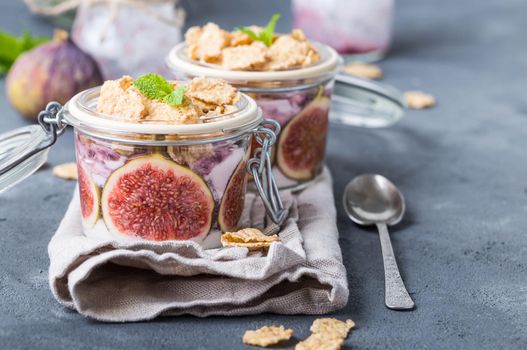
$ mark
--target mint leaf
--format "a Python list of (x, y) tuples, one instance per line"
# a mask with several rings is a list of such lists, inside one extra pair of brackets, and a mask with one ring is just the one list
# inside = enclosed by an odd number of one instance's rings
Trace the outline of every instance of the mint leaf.
[(32, 37), (29, 32), (26, 31), (22, 36), (18, 37), (12, 35), (5, 32), (0, 32), (0, 75), (6, 73), (19, 55), (49, 40), (48, 38), (40, 37)]
[(179, 106), (183, 104), (184, 100), (184, 95), (187, 90), (187, 86), (180, 86), (176, 88), (170, 93), (163, 98), (163, 102), (173, 106)]
[(158, 99), (162, 100), (164, 98), (168, 95), (172, 93), (173, 88), (161, 75), (153, 73), (143, 75), (136, 79), (133, 84), (142, 94), (151, 99)]
[(272, 41), (274, 34), (276, 24), (280, 17), (280, 13), (275, 13), (272, 17), (271, 19), (264, 29), (260, 34), (261, 41), (268, 47), (272, 45)]
[(242, 27), (244, 28), (236, 28), (235, 30), (239, 31), (249, 36), (252, 40), (259, 41), (259, 37), (255, 32), (250, 29), (246, 27)]
[(4, 32), (0, 32), (0, 60), (7, 63), (13, 63), (19, 53), (19, 46), (17, 38), (8, 34)]
[(239, 31), (249, 36), (253, 40), (262, 42), (268, 47), (272, 46), (274, 33), (277, 21), (278, 21), (281, 15), (279, 13), (275, 13), (264, 29), (259, 33), (257, 34), (248, 27), (236, 28), (234, 29)]
[(183, 104), (184, 100), (184, 95), (187, 89), (186, 86), (180, 86), (174, 89), (172, 85), (159, 74), (151, 73), (139, 77), (134, 81), (133, 85), (145, 96), (150, 99), (157, 99), (173, 106), (178, 106)]

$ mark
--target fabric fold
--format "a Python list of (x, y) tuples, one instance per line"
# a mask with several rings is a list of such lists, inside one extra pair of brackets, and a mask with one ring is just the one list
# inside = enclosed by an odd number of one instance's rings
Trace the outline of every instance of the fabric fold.
[[(147, 320), (159, 316), (190, 314), (202, 317), (214, 315), (239, 315), (269, 312), (284, 314), (323, 314), (342, 308), (347, 302), (349, 292), (338, 239), (334, 201), (330, 174), (327, 168), (319, 180), (299, 194), (284, 193), (283, 200), (289, 216), (279, 232), (281, 242), (272, 244), (267, 253), (249, 251), (245, 248), (202, 249), (196, 242), (152, 242), (126, 243), (85, 236), (82, 231), (78, 193), (75, 193), (68, 209), (48, 248), (50, 260), (49, 279), (52, 292), (61, 304), (91, 318), (102, 321), (118, 322)], [(272, 225), (264, 228), (263, 204), (256, 195), (249, 193), (246, 197), (246, 205), (241, 222), (241, 227), (256, 227), (273, 230)]]

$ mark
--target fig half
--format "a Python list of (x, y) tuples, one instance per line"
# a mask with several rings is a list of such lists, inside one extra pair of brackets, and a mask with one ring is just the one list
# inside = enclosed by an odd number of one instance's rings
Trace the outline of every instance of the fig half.
[(80, 164), (77, 165), (78, 173), (78, 182), (80, 198), (81, 212), (83, 226), (87, 228), (92, 228), (100, 217), (100, 192), (98, 187)]
[(228, 232), (236, 229), (243, 211), (245, 199), (245, 193), (247, 181), (246, 161), (242, 160), (237, 166), (230, 178), (223, 196), (220, 206), (218, 216), (218, 221), (220, 228), (223, 232)]
[(102, 209), (103, 217), (109, 232), (139, 237), (144, 239), (160, 241), (167, 240), (186, 240), (204, 238), (210, 230), (214, 205), (212, 193), (201, 177), (187, 168), (167, 159), (160, 155), (155, 154), (135, 158), (113, 172), (107, 180), (102, 193)]
[(277, 151), (277, 164), (283, 174), (292, 179), (297, 180), (308, 180), (314, 177), (320, 166), (325, 154), (327, 133), (329, 120), (328, 119), (330, 104), (330, 98), (321, 95), (317, 97), (310, 103), (285, 126), (281, 133), (278, 144)]

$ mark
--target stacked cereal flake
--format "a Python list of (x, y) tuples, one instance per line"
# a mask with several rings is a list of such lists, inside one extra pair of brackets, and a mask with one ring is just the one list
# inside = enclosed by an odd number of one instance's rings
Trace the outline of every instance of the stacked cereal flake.
[[(239, 31), (229, 32), (222, 29), (214, 23), (209, 23), (202, 27), (190, 27), (185, 35), (187, 47), (186, 52), (189, 58), (199, 61), (219, 65), (228, 70), (249, 71), (253, 70), (272, 71), (290, 69), (309, 66), (320, 60), (320, 56), (316, 49), (306, 38), (303, 32), (295, 28), (290, 34), (278, 35), (273, 35), (272, 44), (268, 47), (262, 42), (254, 40), (248, 35)], [(248, 28), (255, 33), (259, 33), (264, 29), (255, 25)]]
[[(310, 329), (312, 334), (306, 339), (300, 342), (295, 346), (295, 350), (339, 350), (344, 342), (349, 332), (356, 325), (352, 320), (342, 321), (332, 318), (321, 318), (314, 321)], [(293, 336), (293, 329), (285, 329), (284, 326), (265, 326), (257, 330), (250, 330), (246, 331), (243, 337), (243, 341), (245, 344), (263, 347), (267, 347), (288, 340)]]

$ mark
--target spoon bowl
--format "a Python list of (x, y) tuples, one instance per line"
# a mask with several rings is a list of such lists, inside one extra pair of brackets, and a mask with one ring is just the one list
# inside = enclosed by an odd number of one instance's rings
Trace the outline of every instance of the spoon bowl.
[(365, 174), (354, 178), (346, 187), (343, 199), (344, 208), (351, 220), (360, 225), (376, 225), (379, 232), (385, 275), (385, 304), (388, 308), (396, 310), (411, 310), (416, 306), (404, 285), (397, 265), (388, 230), (387, 225), (394, 225), (401, 221), (405, 211), (405, 203), (403, 195), (390, 181), (381, 175), (371, 174)]
[(351, 220), (360, 225), (374, 225), (378, 223), (384, 223), (388, 225), (394, 225), (400, 222), (405, 212), (405, 204), (404, 197), (394, 184), (384, 177), (376, 174), (366, 174), (355, 177), (345, 188), (343, 199), (343, 204), (346, 211)]

